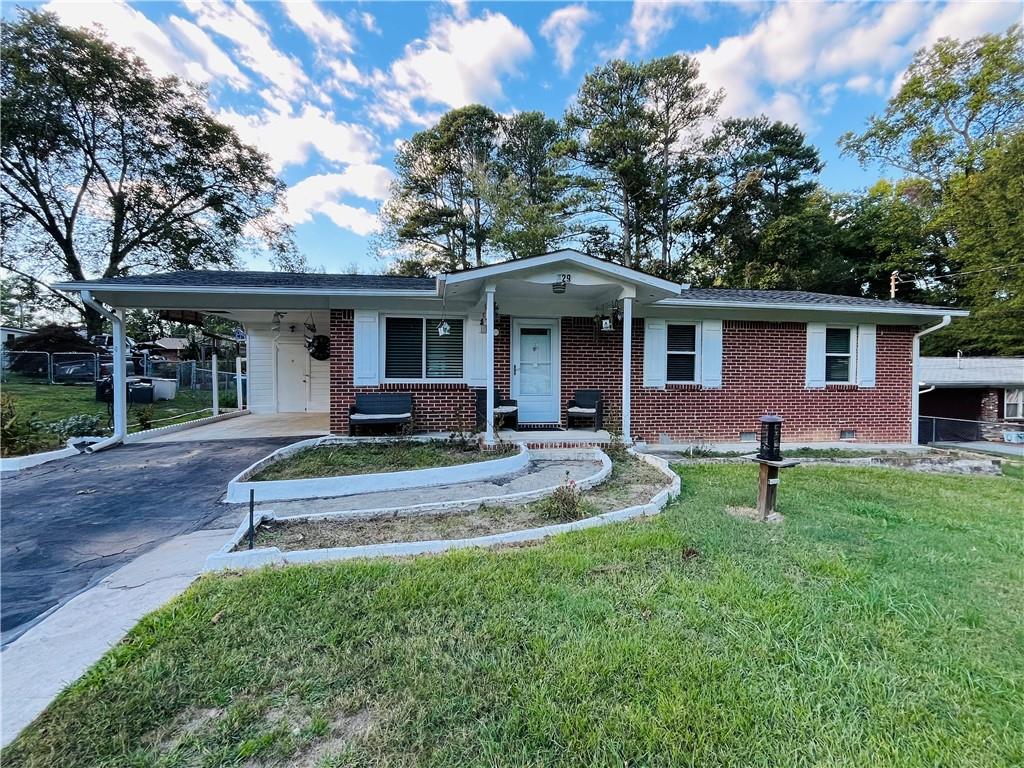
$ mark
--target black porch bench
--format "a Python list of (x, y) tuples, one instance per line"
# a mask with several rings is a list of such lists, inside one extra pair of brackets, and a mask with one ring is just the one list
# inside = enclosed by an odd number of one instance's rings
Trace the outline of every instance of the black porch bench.
[(356, 426), (390, 426), (412, 424), (413, 401), (411, 393), (357, 393), (354, 405), (350, 406), (349, 419), (349, 435), (354, 437)]

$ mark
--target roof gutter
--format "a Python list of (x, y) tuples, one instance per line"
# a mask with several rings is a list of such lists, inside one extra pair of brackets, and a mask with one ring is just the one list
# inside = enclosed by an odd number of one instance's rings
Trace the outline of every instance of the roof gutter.
[(920, 339), (925, 336), (948, 326), (952, 319), (952, 314), (945, 314), (939, 323), (916, 332), (913, 338), (912, 366), (913, 378), (913, 383), (911, 425), (911, 445), (917, 445), (919, 440), (919, 399), (921, 394), (919, 381), (920, 373)]
[(83, 303), (111, 322), (114, 340), (113, 388), (114, 422), (114, 430), (111, 436), (87, 447), (85, 452), (94, 453), (121, 444), (127, 435), (127, 417), (125, 355), (125, 339), (123, 319), (119, 313), (111, 311), (92, 298), (91, 291), (83, 290), (79, 293)]

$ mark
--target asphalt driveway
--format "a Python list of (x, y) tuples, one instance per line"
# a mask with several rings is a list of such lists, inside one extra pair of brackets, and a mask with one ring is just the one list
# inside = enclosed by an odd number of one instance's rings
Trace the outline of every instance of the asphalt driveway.
[(206, 527), (221, 517), (220, 525), (235, 518), (229, 507), (219, 502), (231, 477), (275, 448), (297, 441), (292, 437), (241, 440), (136, 444), (42, 465), (3, 478), (0, 553), (0, 630), (6, 644), (38, 617), (104, 577), (109, 572), (172, 537)]

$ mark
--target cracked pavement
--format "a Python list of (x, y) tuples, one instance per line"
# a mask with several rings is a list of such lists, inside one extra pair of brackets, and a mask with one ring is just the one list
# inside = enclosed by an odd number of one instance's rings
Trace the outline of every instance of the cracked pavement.
[(39, 619), (96, 583), (117, 568), (177, 536), (213, 526), (218, 519), (232, 519), (231, 506), (219, 503), (231, 477), (269, 452), (300, 438), (287, 437), (240, 440), (133, 444), (90, 455), (80, 455), (25, 470), (2, 478), (0, 565), (0, 628), (5, 645)]

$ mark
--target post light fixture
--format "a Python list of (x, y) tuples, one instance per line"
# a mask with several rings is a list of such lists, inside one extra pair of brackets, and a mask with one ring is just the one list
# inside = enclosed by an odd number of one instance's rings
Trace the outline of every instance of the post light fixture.
[(761, 429), (760, 436), (760, 449), (757, 455), (757, 459), (776, 462), (782, 460), (781, 449), (781, 431), (783, 420), (780, 416), (767, 415), (760, 418)]

